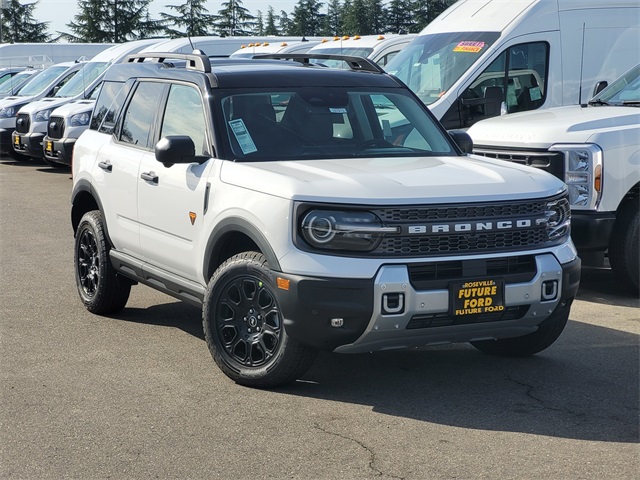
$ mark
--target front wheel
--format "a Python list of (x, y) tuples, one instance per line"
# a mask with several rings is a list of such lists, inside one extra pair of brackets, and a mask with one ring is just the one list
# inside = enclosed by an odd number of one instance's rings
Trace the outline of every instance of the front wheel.
[(262, 254), (255, 252), (245, 252), (231, 257), (218, 268), (209, 282), (205, 295), (203, 307), (203, 326), (207, 344), (217, 365), (229, 378), (242, 385), (259, 388), (271, 388), (292, 382), (304, 374), (311, 365), (316, 355), (316, 351), (301, 344), (287, 335), (284, 326), (282, 313), (279, 306), (271, 273)]
[(616, 216), (616, 221), (613, 228), (609, 248), (609, 259), (612, 270), (616, 278), (619, 278), (627, 288), (636, 294), (640, 291), (640, 247), (639, 243), (640, 215), (637, 200), (629, 201), (621, 207)]
[(118, 312), (124, 308), (129, 297), (131, 286), (131, 282), (116, 273), (109, 259), (109, 245), (106, 237), (102, 214), (98, 211), (89, 211), (82, 218), (76, 231), (74, 255), (75, 277), (79, 294), (84, 305), (91, 312), (97, 314), (110, 314)]
[(573, 299), (569, 299), (560, 304), (548, 318), (539, 326), (538, 330), (530, 334), (519, 337), (491, 340), (486, 340), (470, 342), (474, 347), (483, 352), (492, 355), (511, 357), (526, 357), (537, 353), (545, 349), (555, 342), (562, 332), (568, 320), (571, 304)]

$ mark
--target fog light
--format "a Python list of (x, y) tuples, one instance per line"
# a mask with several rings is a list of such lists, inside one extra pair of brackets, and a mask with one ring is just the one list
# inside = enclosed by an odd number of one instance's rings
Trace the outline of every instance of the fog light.
[(343, 326), (344, 324), (344, 319), (342, 318), (332, 318), (330, 321), (331, 326), (337, 328), (339, 328)]

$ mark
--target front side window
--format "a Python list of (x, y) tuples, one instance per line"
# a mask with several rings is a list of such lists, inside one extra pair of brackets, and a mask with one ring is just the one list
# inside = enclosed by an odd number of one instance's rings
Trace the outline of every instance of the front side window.
[(546, 92), (549, 44), (545, 42), (534, 42), (512, 46), (504, 50), (471, 84), (443, 117), (442, 122), (446, 128), (468, 127), (478, 121), (505, 113), (512, 113), (537, 109), (544, 103)]
[(427, 105), (433, 103), (443, 96), (487, 51), (500, 36), (499, 32), (453, 32), (418, 36), (393, 58), (388, 63), (385, 70), (401, 79)]
[(123, 82), (115, 82), (109, 81), (104, 83), (101, 87), (94, 90), (99, 92), (97, 100), (94, 109), (90, 125), (90, 129), (97, 130), (101, 133), (112, 134), (117, 120), (117, 115), (125, 100), (128, 90)]
[(136, 89), (130, 102), (124, 114), (120, 136), (120, 141), (143, 148), (149, 148), (151, 141), (151, 134), (157, 106), (162, 96), (164, 88), (163, 84), (155, 82), (141, 82)]
[(173, 135), (187, 135), (193, 140), (195, 147), (195, 154), (199, 156), (204, 154), (208, 149), (206, 143), (206, 125), (205, 114), (202, 100), (197, 89), (189, 86), (174, 84), (170, 90), (161, 129), (161, 137)]
[(262, 91), (228, 94), (222, 98), (221, 104), (226, 132), (225, 138), (233, 160), (250, 161), (347, 158), (354, 157), (409, 157), (433, 155), (453, 155), (457, 154), (445, 135), (423, 106), (403, 89), (387, 89), (375, 90), (334, 87), (328, 88), (300, 87), (293, 90), (281, 91)]

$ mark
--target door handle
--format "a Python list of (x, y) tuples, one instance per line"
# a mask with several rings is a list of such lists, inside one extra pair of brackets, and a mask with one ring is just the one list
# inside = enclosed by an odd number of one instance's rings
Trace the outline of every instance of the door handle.
[(108, 162), (100, 161), (98, 164), (99, 168), (100, 168), (106, 171), (111, 172), (112, 170), (112, 164), (111, 164)]
[(158, 185), (158, 181), (159, 177), (152, 171), (150, 172), (145, 172), (141, 174), (141, 178), (145, 180), (146, 181), (151, 182)]

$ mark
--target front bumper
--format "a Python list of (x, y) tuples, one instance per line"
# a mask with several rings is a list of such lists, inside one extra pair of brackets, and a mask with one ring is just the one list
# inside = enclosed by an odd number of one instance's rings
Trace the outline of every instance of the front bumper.
[(577, 250), (581, 252), (588, 251), (603, 251), (608, 249), (612, 230), (615, 222), (615, 212), (588, 212), (572, 211), (571, 226), (571, 236)]
[[(561, 305), (575, 297), (579, 284), (581, 263), (578, 257), (562, 265), (553, 254), (541, 254), (531, 258), (531, 273), (509, 273), (509, 266), (503, 275), (495, 275), (486, 271), (482, 274), (475, 260), (463, 269), (464, 275), (425, 283), (422, 289), (415, 288), (408, 267), (404, 265), (383, 265), (372, 280), (355, 280), (319, 278), (283, 275), (291, 282), (288, 290), (278, 290), (278, 298), (284, 316), (287, 333), (300, 342), (315, 348), (343, 353), (357, 353), (382, 350), (412, 348), (431, 344), (464, 342), (521, 336), (532, 332)], [(485, 278), (504, 280), (504, 312), (454, 316), (450, 285), (454, 282), (479, 280)], [(338, 322), (342, 326), (332, 326), (332, 319), (343, 319)], [(548, 286), (552, 284), (558, 289), (555, 293)], [(399, 314), (387, 313), (399, 309)]]
[(75, 138), (71, 138), (53, 139), (46, 135), (43, 140), (43, 154), (46, 159), (53, 162), (65, 165), (71, 165), (73, 149), (77, 139)]
[(37, 158), (43, 158), (43, 142), (45, 134), (40, 132), (24, 133), (24, 134), (14, 131), (11, 136), (13, 148), (17, 153)]

